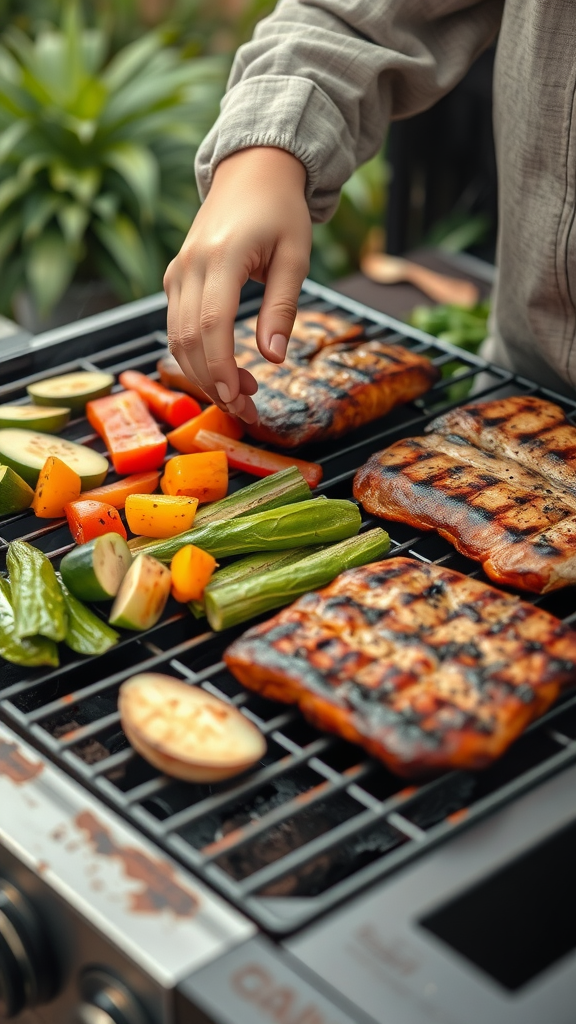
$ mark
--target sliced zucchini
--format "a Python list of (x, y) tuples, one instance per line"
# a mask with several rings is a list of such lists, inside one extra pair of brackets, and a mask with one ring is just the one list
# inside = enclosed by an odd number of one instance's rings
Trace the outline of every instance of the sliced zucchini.
[(76, 471), (81, 479), (83, 491), (102, 485), (110, 466), (105, 457), (92, 449), (52, 435), (30, 430), (14, 428), (0, 429), (0, 462), (10, 467), (34, 488), (41, 470), (48, 456), (56, 456), (72, 469)]
[(73, 595), (83, 601), (94, 601), (111, 600), (116, 596), (123, 580), (132, 562), (132, 556), (126, 541), (118, 533), (108, 533), (100, 536), (71, 550), (61, 561), (60, 570), (64, 584)]
[(42, 407), (35, 405), (0, 405), (0, 428), (21, 427), (42, 432), (57, 433), (66, 426), (70, 418), (70, 408), (58, 407)]
[(50, 378), (32, 384), (27, 387), (28, 394), (37, 405), (49, 406), (58, 403), (67, 406), (75, 413), (82, 413), (88, 401), (110, 394), (115, 379), (111, 374), (100, 372), (81, 371)]
[(156, 624), (160, 618), (170, 594), (171, 582), (171, 571), (156, 559), (148, 555), (138, 555), (134, 561), (125, 576), (112, 607), (109, 621), (112, 626), (136, 630), (146, 630)]
[(34, 492), (24, 479), (8, 466), (0, 465), (0, 515), (7, 515), (22, 511), (30, 507), (34, 496)]

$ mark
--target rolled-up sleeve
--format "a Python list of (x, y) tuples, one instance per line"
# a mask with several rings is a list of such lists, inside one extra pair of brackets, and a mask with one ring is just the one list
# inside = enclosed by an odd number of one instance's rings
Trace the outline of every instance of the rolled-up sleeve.
[(307, 198), (313, 221), (324, 221), (335, 211), (341, 187), (356, 167), (378, 152), (390, 121), (408, 117), (432, 105), (461, 79), (478, 54), (489, 45), (497, 33), (505, 0), (281, 0), (273, 14), (258, 24), (253, 39), (238, 50), (217, 121), (197, 152), (196, 173), (202, 199), (207, 195), (217, 163), (234, 152), (251, 146), (273, 146), (285, 149), (301, 160), (307, 171)]

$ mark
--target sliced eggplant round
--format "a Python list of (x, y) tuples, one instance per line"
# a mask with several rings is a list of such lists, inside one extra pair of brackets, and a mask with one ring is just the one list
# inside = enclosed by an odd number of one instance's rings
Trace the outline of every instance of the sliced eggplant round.
[(83, 413), (87, 402), (109, 394), (114, 383), (114, 378), (111, 374), (98, 371), (81, 371), (45, 379), (29, 385), (27, 389), (29, 395), (35, 404), (47, 406), (58, 404), (66, 406), (76, 413)]
[(169, 676), (155, 673), (142, 673), (125, 682), (120, 688), (119, 705), (123, 728), (129, 741), (137, 752), (154, 766), (168, 775), (191, 782), (202, 783), (216, 782), (243, 772), (264, 756), (266, 749), (265, 737), (237, 708), (220, 700), (199, 687), (191, 686)]
[(80, 476), (83, 491), (98, 487), (103, 483), (109, 469), (108, 461), (103, 455), (90, 448), (56, 436), (31, 430), (15, 428), (0, 429), (0, 463), (9, 466), (34, 488), (40, 472), (49, 456), (56, 456)]
[(83, 601), (101, 601), (115, 598), (122, 582), (132, 562), (132, 556), (126, 541), (118, 533), (107, 533), (74, 548), (61, 560), (60, 570), (64, 584), (73, 595)]

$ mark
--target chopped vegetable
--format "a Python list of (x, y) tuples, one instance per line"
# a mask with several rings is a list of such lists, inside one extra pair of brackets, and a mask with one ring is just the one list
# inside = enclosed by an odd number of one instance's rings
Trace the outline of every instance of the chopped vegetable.
[(27, 387), (28, 394), (37, 405), (52, 406), (58, 403), (69, 408), (76, 413), (82, 413), (88, 401), (109, 394), (114, 383), (114, 378), (110, 373), (91, 371), (81, 371), (49, 378), (32, 384)]
[(123, 580), (111, 610), (109, 621), (111, 625), (134, 630), (146, 630), (156, 624), (160, 618), (170, 594), (171, 576), (169, 569), (150, 555), (139, 555), (133, 562)]
[(198, 601), (202, 598), (204, 590), (209, 581), (217, 565), (216, 560), (209, 554), (196, 546), (189, 544), (180, 549), (173, 558), (171, 564), (172, 586), (172, 595), (178, 602), (185, 603), (192, 601)]
[(127, 497), (125, 509), (126, 517), (129, 529), (134, 533), (150, 538), (164, 538), (171, 537), (190, 529), (193, 523), (199, 499), (185, 496), (134, 494)]
[(79, 474), (56, 456), (49, 456), (40, 473), (36, 486), (32, 506), (37, 517), (42, 518), (55, 518), (63, 516), (65, 505), (78, 499), (81, 491), (81, 482)]
[(139, 395), (133, 391), (126, 391), (89, 402), (86, 408), (86, 415), (93, 428), (104, 438), (117, 473), (122, 474), (138, 473), (155, 469), (162, 465), (168, 443)]
[(300, 546), (305, 547), (342, 540), (357, 533), (361, 524), (361, 516), (356, 505), (348, 500), (319, 497), (313, 499), (234, 519), (195, 525), (191, 530), (173, 538), (149, 542), (145, 550), (162, 561), (169, 562), (180, 548), (189, 543), (200, 547), (217, 558), (261, 551), (281, 550)]
[(45, 665), (58, 667), (59, 663), (57, 646), (54, 641), (42, 636), (27, 637), (19, 639), (16, 630), (14, 610), (12, 600), (10, 582), (0, 577), (0, 657), (11, 663), (27, 667), (33, 667)]
[(137, 752), (163, 773), (189, 782), (204, 783), (216, 782), (243, 772), (263, 757), (266, 751), (266, 741), (255, 725), (231, 704), (225, 703), (199, 687), (191, 686), (171, 677), (155, 673), (142, 673), (123, 683), (120, 689), (119, 706), (122, 725), (129, 741)]
[(34, 496), (33, 489), (14, 470), (7, 466), (0, 466), (0, 515), (7, 515), (22, 511), (30, 507)]
[[(261, 511), (282, 507), (292, 503), (305, 500), (311, 497), (310, 489), (297, 469), (292, 468), (267, 478), (257, 481), (217, 502), (199, 509), (196, 515), (194, 523), (196, 527), (210, 523), (235, 519)], [(128, 542), (133, 555), (145, 550), (153, 554), (159, 542), (136, 538)], [(169, 560), (176, 551), (172, 551)]]
[(159, 485), (160, 475), (159, 470), (152, 470), (144, 473), (133, 474), (115, 482), (81, 493), (80, 498), (103, 501), (119, 509), (124, 508), (127, 497), (132, 494), (149, 494), (155, 491)]
[(115, 597), (132, 561), (132, 557), (126, 541), (118, 533), (106, 533), (74, 548), (63, 557), (60, 566), (60, 570), (63, 582), (73, 595), (83, 601), (94, 601), (109, 600)]
[(200, 503), (206, 503), (216, 501), (226, 496), (228, 487), (228, 465), (225, 453), (220, 451), (176, 456), (166, 463), (164, 475), (161, 480), (161, 487), (164, 493), (170, 495), (184, 495), (197, 498)]
[(96, 615), (71, 593), (60, 578), (59, 582), (67, 610), (67, 630), (64, 641), (68, 647), (77, 653), (90, 656), (101, 655), (118, 643), (120, 638), (118, 633)]
[(29, 429), (42, 432), (57, 433), (66, 426), (70, 418), (70, 409), (59, 407), (40, 407), (36, 405), (0, 405), (0, 428), (19, 427), (23, 426)]
[(72, 536), (77, 544), (83, 544), (98, 536), (113, 532), (119, 534), (125, 541), (127, 537), (126, 530), (118, 512), (112, 505), (87, 499), (81, 499), (67, 504), (64, 510)]
[(210, 401), (207, 395), (194, 383), (184, 374), (177, 361), (172, 355), (168, 354), (157, 362), (156, 368), (159, 374), (161, 383), (166, 387), (178, 389), (192, 396), (200, 402), (206, 402)]
[(15, 540), (9, 545), (7, 560), (14, 611), (16, 636), (20, 639), (38, 635), (44, 636), (55, 641), (63, 640), (66, 634), (67, 624), (66, 610), (62, 593), (52, 565), (46, 555), (37, 548), (23, 541)]
[(233, 583), (240, 582), (258, 573), (294, 564), (317, 550), (323, 550), (323, 546), (317, 547), (298, 548), (271, 552), (261, 552), (244, 557), (233, 562), (214, 573), (205, 589), (203, 599), (189, 601), (189, 609), (196, 618), (205, 617), (205, 599), (207, 591)]
[(82, 482), (82, 487), (86, 489), (102, 485), (109, 468), (109, 464), (104, 456), (90, 448), (49, 434), (25, 429), (8, 428), (0, 430), (0, 463), (10, 466), (31, 486), (35, 487), (40, 472), (49, 456), (56, 456), (78, 473)]
[(311, 488), (317, 487), (322, 478), (323, 472), (322, 468), (319, 464), (276, 453), (262, 449), (208, 430), (199, 430), (195, 437), (195, 443), (198, 449), (205, 452), (221, 450), (225, 453), (230, 466), (247, 472), (260, 477), (267, 476), (287, 468), (292, 465), (298, 468)]
[(152, 380), (144, 374), (137, 371), (129, 370), (120, 374), (119, 381), (126, 390), (134, 391), (139, 394), (153, 414), (173, 427), (177, 428), (201, 412), (201, 407), (190, 395), (171, 390)]
[(288, 604), (308, 591), (327, 585), (344, 570), (369, 563), (380, 558), (389, 550), (389, 535), (379, 527), (325, 548), (299, 560), (295, 565), (283, 566), (269, 571), (257, 572), (242, 580), (206, 590), (205, 597), (206, 614), (212, 629), (218, 631), (240, 623), (248, 619)]
[(201, 430), (209, 430), (236, 440), (240, 440), (244, 433), (244, 429), (239, 420), (218, 408), (214, 405), (210, 405), (197, 416), (167, 434), (167, 439), (170, 445), (180, 452), (186, 454), (195, 452), (199, 450), (195, 444), (196, 434)]

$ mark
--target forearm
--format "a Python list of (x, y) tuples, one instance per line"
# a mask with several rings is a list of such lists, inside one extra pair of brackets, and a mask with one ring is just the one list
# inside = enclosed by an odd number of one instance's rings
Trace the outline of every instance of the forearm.
[(282, 0), (273, 14), (258, 25), (253, 40), (238, 50), (219, 120), (201, 147), (197, 162), (197, 173), (202, 196), (207, 195), (217, 163), (234, 151), (251, 146), (280, 146), (303, 162), (307, 173), (307, 200), (314, 220), (326, 220), (335, 208), (340, 188), (356, 167), (378, 151), (390, 119), (406, 117), (426, 108), (452, 88), (497, 32), (504, 0), (355, 0)]

